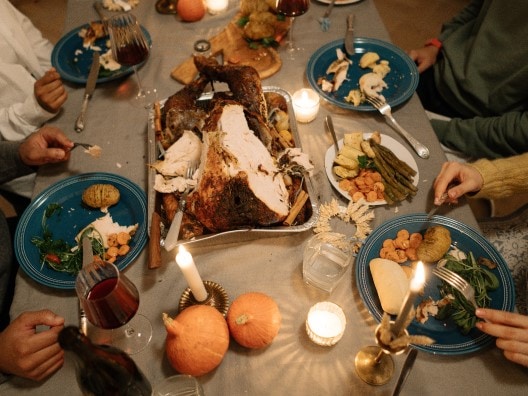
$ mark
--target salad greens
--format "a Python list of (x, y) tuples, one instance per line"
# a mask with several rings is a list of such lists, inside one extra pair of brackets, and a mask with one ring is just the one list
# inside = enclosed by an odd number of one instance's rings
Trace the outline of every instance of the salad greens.
[[(464, 278), (472, 285), (475, 290), (475, 299), (479, 307), (489, 307), (491, 300), (488, 294), (489, 291), (493, 291), (499, 287), (499, 281), (496, 275), (488, 269), (478, 263), (470, 251), (467, 256), (458, 257), (452, 254), (448, 253), (442, 261), (446, 268), (455, 272)], [(449, 317), (459, 326), (462, 333), (467, 334), (474, 326), (477, 320), (475, 313), (475, 309), (472, 304), (468, 302), (460, 292), (443, 280), (442, 285), (439, 287), (441, 296), (445, 297), (450, 295), (454, 297), (450, 303), (441, 308), (436, 316), (437, 319), (443, 320)]]
[(91, 241), (93, 253), (103, 258), (105, 249), (102, 237), (99, 232), (92, 227), (87, 227), (79, 237), (78, 243), (71, 245), (62, 239), (54, 239), (53, 234), (48, 225), (48, 220), (53, 216), (60, 216), (62, 210), (62, 206), (56, 203), (49, 204), (44, 212), (42, 220), (42, 228), (43, 232), (42, 237), (38, 236), (34, 236), (31, 241), (39, 250), (39, 255), (42, 266), (46, 265), (55, 270), (61, 272), (65, 272), (75, 276), (82, 266), (82, 238), (87, 235)]

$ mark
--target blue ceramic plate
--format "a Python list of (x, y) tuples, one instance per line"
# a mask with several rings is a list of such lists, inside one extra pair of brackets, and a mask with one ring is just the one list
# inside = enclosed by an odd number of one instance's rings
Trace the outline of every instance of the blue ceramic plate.
[(31, 278), (40, 283), (47, 286), (60, 289), (75, 289), (75, 276), (53, 270), (40, 262), (38, 249), (30, 240), (35, 236), (43, 236), (42, 221), (44, 212), (50, 203), (57, 203), (63, 206), (59, 216), (55, 215), (50, 218), (47, 223), (55, 239), (63, 239), (71, 245), (75, 244), (75, 236), (86, 226), (96, 219), (105, 215), (100, 210), (87, 208), (81, 202), (83, 192), (88, 186), (98, 183), (113, 184), (120, 192), (120, 202), (108, 209), (114, 222), (126, 226), (138, 223), (138, 228), (131, 240), (129, 253), (121, 259), (116, 260), (116, 264), (121, 270), (128, 266), (140, 253), (145, 245), (147, 239), (146, 198), (145, 192), (129, 180), (118, 175), (107, 173), (86, 173), (65, 179), (47, 188), (36, 197), (22, 215), (15, 233), (15, 253), (21, 267)]
[(359, 88), (359, 78), (372, 70), (359, 68), (359, 59), (367, 52), (374, 52), (378, 54), (381, 60), (388, 60), (391, 71), (384, 79), (388, 86), (382, 93), (390, 106), (394, 107), (403, 103), (411, 97), (415, 91), (419, 80), (419, 75), (416, 65), (405, 52), (391, 44), (377, 39), (356, 37), (354, 41), (356, 54), (348, 57), (354, 62), (349, 67), (346, 79), (337, 92), (324, 92), (317, 83), (320, 77), (332, 78), (325, 73), (330, 64), (337, 59), (336, 49), (340, 48), (345, 54), (344, 40), (342, 39), (331, 42), (318, 49), (310, 58), (307, 67), (307, 77), (310, 84), (324, 99), (341, 108), (360, 111), (377, 111), (374, 107), (367, 103), (356, 106), (343, 100), (351, 90)]
[[(90, 24), (86, 24), (71, 31), (61, 38), (53, 48), (51, 59), (52, 64), (64, 80), (80, 84), (85, 84), (87, 80), (93, 57), (93, 50), (84, 48), (83, 45), (83, 39), (78, 35), (82, 28), (87, 28)], [(101, 83), (114, 80), (125, 76), (133, 72), (133, 67), (121, 67), (120, 69), (113, 71), (106, 70), (101, 67), (99, 73), (99, 77), (96, 83)], [(96, 40), (94, 45), (101, 48), (101, 55), (105, 53), (108, 49), (109, 37), (107, 36)], [(142, 25), (141, 27), (150, 47), (152, 44), (150, 34)], [(143, 61), (138, 67), (144, 64)]]
[[(441, 225), (450, 230), (453, 245), (465, 252), (472, 252), (476, 258), (485, 257), (497, 263), (497, 268), (493, 270), (500, 282), (499, 288), (490, 293), (492, 308), (513, 312), (515, 301), (515, 293), (513, 280), (507, 264), (499, 253), (481, 234), (464, 224), (453, 219), (442, 216), (435, 216), (428, 222), (426, 214), (411, 214), (391, 219), (377, 228), (367, 237), (356, 258), (355, 267), (357, 287), (360, 294), (368, 309), (378, 322), (381, 320), (383, 313), (369, 268), (370, 260), (378, 257), (384, 240), (389, 238), (394, 239), (399, 229), (406, 229), (410, 232), (423, 232), (432, 225)], [(408, 329), (411, 335), (426, 335), (434, 339), (436, 343), (428, 346), (416, 345), (415, 348), (431, 353), (449, 355), (464, 354), (476, 351), (488, 345), (493, 341), (493, 337), (485, 334), (474, 328), (466, 335), (462, 335), (455, 324), (449, 320), (445, 322), (430, 317), (424, 325), (415, 321), (411, 323)], [(441, 280), (432, 274), (430, 268), (426, 268), (427, 278), (424, 297), (430, 296), (435, 300), (440, 298), (438, 290)], [(418, 298), (416, 305), (422, 300)]]

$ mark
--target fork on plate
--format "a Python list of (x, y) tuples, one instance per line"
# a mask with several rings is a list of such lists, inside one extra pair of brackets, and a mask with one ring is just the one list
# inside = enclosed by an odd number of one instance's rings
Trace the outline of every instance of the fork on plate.
[(71, 150), (72, 150), (78, 147), (82, 147), (86, 149), (87, 150), (89, 150), (94, 147), (92, 146), (94, 145), (85, 143), (74, 142), (74, 144)]
[(391, 106), (385, 101), (379, 98), (371, 96), (366, 96), (366, 100), (373, 106), (383, 115), (388, 119), (399, 133), (408, 141), (411, 146), (420, 157), (425, 159), (429, 158), (430, 153), (428, 148), (417, 140), (416, 138), (409, 133), (402, 127), (399, 124), (392, 115)]
[(476, 302), (475, 297), (475, 293), (474, 289), (466, 280), (456, 273), (444, 267), (436, 267), (431, 271), (441, 279), (445, 281), (458, 290), (466, 299), (469, 302), (475, 307), (475, 309), (479, 308)]
[[(183, 216), (184, 210), (185, 212), (186, 200), (188, 195), (192, 189), (191, 185), (187, 184), (187, 186), (185, 190), (182, 194), (179, 201), (178, 209), (170, 226), (166, 236), (163, 241), (163, 246), (167, 251), (171, 251), (176, 245), (178, 241), (179, 233)], [(193, 161), (189, 161), (186, 171), (185, 179), (191, 179), (196, 171), (198, 164)]]

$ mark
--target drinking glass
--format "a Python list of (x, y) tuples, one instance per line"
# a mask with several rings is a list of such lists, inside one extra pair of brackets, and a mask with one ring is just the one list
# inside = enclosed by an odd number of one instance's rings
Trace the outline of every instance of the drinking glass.
[(293, 29), (294, 25), (295, 17), (302, 15), (307, 12), (309, 8), (310, 0), (277, 0), (276, 7), (277, 12), (291, 18), (291, 23), (289, 31), (288, 46), (288, 50), (291, 60), (295, 58), (294, 56), (295, 52), (303, 50), (303, 48), (297, 47), (294, 45), (293, 34)]
[(97, 328), (110, 331), (92, 334), (90, 338), (96, 343), (109, 344), (122, 350), (129, 354), (133, 354), (138, 352), (148, 345), (152, 336), (152, 327), (150, 321), (142, 315), (136, 315), (140, 299), (138, 290), (132, 282), (113, 264), (109, 262), (96, 260), (89, 264), (83, 266), (76, 278), (76, 291), (89, 322)]
[(143, 86), (138, 72), (137, 67), (148, 58), (150, 50), (148, 43), (139, 23), (134, 15), (129, 13), (115, 15), (108, 19), (107, 27), (109, 32), (113, 57), (115, 61), (124, 66), (132, 67), (137, 80), (138, 90), (133, 101), (138, 107), (150, 108), (156, 100), (156, 90)]

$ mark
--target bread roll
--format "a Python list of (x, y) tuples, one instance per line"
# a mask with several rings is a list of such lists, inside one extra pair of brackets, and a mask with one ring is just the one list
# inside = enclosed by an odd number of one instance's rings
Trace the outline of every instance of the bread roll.
[(370, 269), (374, 282), (375, 287), (383, 310), (389, 314), (394, 315), (398, 314), (409, 287), (409, 281), (404, 271), (398, 263), (387, 259), (376, 258), (370, 261)]

